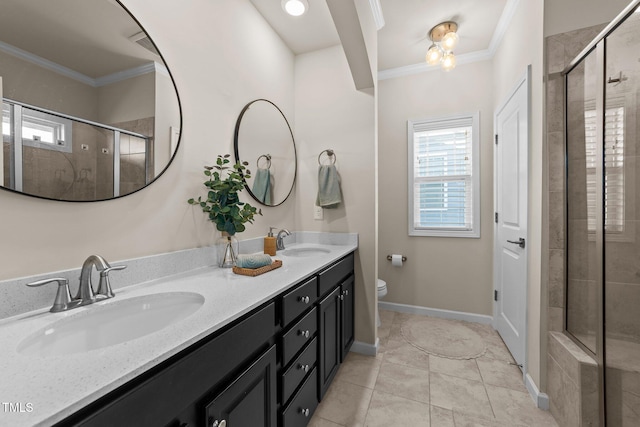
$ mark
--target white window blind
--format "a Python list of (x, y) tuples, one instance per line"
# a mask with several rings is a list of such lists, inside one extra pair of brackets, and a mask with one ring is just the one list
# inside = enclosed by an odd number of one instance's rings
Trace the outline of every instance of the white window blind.
[[(605, 223), (604, 228), (606, 232), (619, 233), (624, 232), (625, 208), (624, 160), (624, 107), (612, 107), (605, 110), (604, 138), (604, 157), (605, 165), (604, 188), (604, 217)], [(592, 109), (585, 109), (585, 139), (587, 175), (586, 179), (588, 231), (594, 232), (596, 228), (596, 111)]]
[(471, 115), (409, 122), (410, 156), (410, 235), (423, 235), (469, 237), (479, 237), (478, 215), (476, 199), (479, 195), (477, 179), (477, 115)]

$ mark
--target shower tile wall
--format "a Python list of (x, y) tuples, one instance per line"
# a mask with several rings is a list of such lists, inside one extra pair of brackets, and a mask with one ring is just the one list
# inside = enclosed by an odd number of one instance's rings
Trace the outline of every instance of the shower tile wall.
[[(563, 79), (561, 72), (600, 31), (604, 28), (605, 24), (546, 37), (546, 121), (548, 204), (548, 277), (548, 328), (550, 332), (547, 359), (547, 392), (550, 398), (550, 409), (559, 424), (565, 426), (576, 426), (597, 425), (597, 395), (589, 388), (585, 388), (586, 378), (593, 378), (597, 373), (597, 366), (586, 358), (575, 356), (582, 352), (575, 344), (571, 346), (561, 335), (552, 332), (563, 332), (564, 325), (566, 293), (565, 284), (565, 260), (566, 236), (565, 225), (566, 205), (565, 194), (564, 97)], [(589, 300), (589, 294), (584, 293), (585, 300)]]
[[(597, 391), (592, 387), (597, 368), (589, 356), (562, 334), (567, 296), (564, 283), (567, 278), (572, 310), (567, 313), (568, 329), (589, 347), (594, 347), (595, 267), (598, 261), (594, 259), (595, 241), (588, 236), (584, 147), (584, 120), (585, 101), (593, 98), (584, 87), (584, 81), (574, 75), (570, 83), (568, 121), (571, 130), (566, 141), (570, 163), (567, 196), (573, 211), (566, 212), (565, 185), (563, 101), (564, 96), (562, 71), (581, 50), (598, 35), (604, 25), (547, 37), (546, 43), (547, 82), (546, 86), (549, 244), (548, 275), (548, 327), (550, 332), (547, 359), (547, 373), (551, 411), (561, 425), (574, 426), (599, 425)], [(624, 148), (619, 156), (608, 147), (605, 154), (607, 182), (611, 182), (618, 166), (624, 183), (622, 191), (624, 218), (623, 231), (613, 232), (608, 219), (605, 237), (606, 389), (607, 411), (607, 425), (623, 426), (640, 425), (640, 312), (640, 221), (640, 196), (637, 190), (640, 186), (638, 147), (640, 124), (636, 107), (640, 102), (640, 69), (638, 62), (637, 47), (640, 43), (640, 32), (630, 22), (640, 20), (635, 16), (617, 29), (607, 40), (607, 77), (616, 76), (622, 71), (623, 81), (619, 84), (606, 84), (606, 110), (624, 106)], [(569, 271), (565, 271), (565, 215), (569, 226), (570, 248)]]

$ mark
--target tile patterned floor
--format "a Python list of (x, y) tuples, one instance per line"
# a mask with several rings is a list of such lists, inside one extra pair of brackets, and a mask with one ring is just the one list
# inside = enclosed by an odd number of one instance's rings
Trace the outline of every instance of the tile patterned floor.
[(482, 337), (487, 347), (486, 353), (478, 359), (458, 360), (437, 357), (422, 352), (405, 341), (401, 333), (401, 324), (413, 315), (380, 310), (382, 326), (377, 330), (381, 342), (379, 355), (371, 357), (350, 353), (341, 367), (324, 399), (318, 407), (308, 427), (374, 427), (378, 426), (441, 427), (471, 427), (558, 426), (550, 413), (536, 408), (522, 381), (522, 376), (518, 368), (510, 364), (513, 360), (498, 334), (489, 326), (470, 323), (464, 323)]

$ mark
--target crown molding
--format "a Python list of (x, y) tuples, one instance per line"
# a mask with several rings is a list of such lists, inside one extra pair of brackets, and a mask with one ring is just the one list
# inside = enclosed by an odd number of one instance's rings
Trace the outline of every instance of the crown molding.
[(152, 72), (157, 72), (168, 76), (169, 74), (165, 66), (154, 61), (140, 66), (118, 72), (97, 78), (93, 81), (95, 82), (94, 86), (99, 87), (115, 83)]
[(501, 43), (515, 13), (519, 4), (520, 0), (508, 0), (504, 8), (495, 30), (488, 49), (491, 52), (492, 56), (494, 55)]
[(88, 85), (94, 86), (94, 79), (91, 78), (83, 74), (61, 65), (6, 43), (0, 41), (0, 50), (6, 53), (41, 67), (78, 81)]
[[(457, 65), (462, 65), (481, 61), (490, 60), (495, 54), (506, 32), (517, 9), (520, 0), (507, 0), (506, 3), (494, 32), (488, 48), (484, 50), (467, 53), (466, 54), (456, 55), (456, 61)], [(438, 65), (429, 65), (425, 63), (420, 63), (378, 71), (378, 80), (383, 80), (434, 71), (441, 69)]]
[[(429, 65), (425, 62), (416, 64), (384, 70), (378, 72), (378, 80), (383, 80), (435, 71), (440, 71), (441, 69), (439, 65)], [(481, 51), (471, 52), (466, 54), (456, 55), (456, 65), (461, 65), (484, 61), (491, 59), (494, 55), (488, 49)]]
[(126, 70), (97, 78), (92, 78), (86, 75), (54, 62), (9, 44), (4, 42), (0, 41), (0, 50), (10, 55), (44, 68), (92, 87), (98, 87), (119, 82), (134, 77), (152, 72), (157, 72), (169, 76), (167, 68), (162, 64), (155, 62), (150, 62), (146, 64)]
[(377, 30), (384, 28), (385, 23), (381, 6), (380, 0), (369, 0), (370, 5), (373, 15)]

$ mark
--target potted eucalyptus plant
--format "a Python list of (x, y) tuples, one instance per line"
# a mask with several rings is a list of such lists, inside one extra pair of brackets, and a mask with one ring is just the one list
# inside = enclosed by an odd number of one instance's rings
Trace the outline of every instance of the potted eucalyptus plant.
[(232, 267), (235, 263), (236, 256), (238, 252), (238, 244), (235, 234), (245, 230), (245, 223), (253, 223), (254, 215), (262, 215), (262, 211), (247, 203), (241, 202), (238, 193), (244, 189), (244, 178), (250, 178), (251, 173), (247, 166), (248, 162), (237, 162), (231, 166), (230, 155), (218, 155), (214, 166), (205, 166), (203, 174), (209, 178), (203, 183), (207, 189), (206, 197), (191, 198), (187, 202), (192, 205), (199, 205), (208, 216), (209, 220), (215, 224), (217, 230), (222, 232), (222, 236), (216, 245), (218, 263), (219, 267)]

